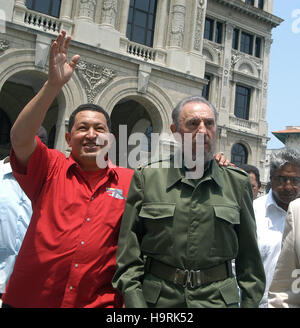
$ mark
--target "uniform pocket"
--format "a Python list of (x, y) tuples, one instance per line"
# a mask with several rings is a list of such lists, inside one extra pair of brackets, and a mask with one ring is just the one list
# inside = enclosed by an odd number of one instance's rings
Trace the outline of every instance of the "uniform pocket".
[(174, 203), (144, 203), (140, 211), (139, 216), (143, 218), (150, 219), (161, 219), (171, 217), (173, 217), (175, 212), (175, 208), (176, 204)]
[(221, 294), (224, 301), (228, 307), (238, 307), (238, 304), (240, 301), (239, 293), (236, 281), (235, 281), (233, 277), (231, 280), (219, 289)]
[(236, 225), (240, 224), (240, 215), (239, 208), (233, 206), (213, 205), (215, 217), (214, 215), (214, 239), (211, 250), (210, 255), (219, 257), (227, 259), (235, 258), (237, 254), (238, 250), (238, 240), (235, 228)]
[(173, 246), (173, 226), (175, 210), (176, 204), (172, 203), (144, 203), (141, 208), (139, 214), (139, 218), (141, 219), (145, 233), (141, 243), (141, 248), (143, 252), (148, 255), (151, 254), (165, 254), (169, 248)]
[(148, 303), (155, 304), (157, 301), (161, 291), (161, 283), (156, 281), (152, 281), (147, 279), (145, 279), (143, 283), (142, 289), (145, 300)]

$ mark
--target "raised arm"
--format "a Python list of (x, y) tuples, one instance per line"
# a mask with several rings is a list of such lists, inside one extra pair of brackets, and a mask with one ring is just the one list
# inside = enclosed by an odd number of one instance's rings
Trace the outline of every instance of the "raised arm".
[(62, 31), (52, 45), (50, 51), (49, 70), (48, 79), (36, 96), (28, 103), (20, 113), (11, 130), (11, 142), (15, 153), (19, 161), (22, 165), (27, 166), (29, 160), (36, 147), (35, 136), (42, 123), (43, 122), (48, 109), (62, 88), (70, 79), (75, 69), (76, 65), (79, 60), (80, 56), (78, 55), (73, 56), (69, 64), (67, 61), (67, 52), (71, 38), (70, 36), (66, 37), (66, 32)]

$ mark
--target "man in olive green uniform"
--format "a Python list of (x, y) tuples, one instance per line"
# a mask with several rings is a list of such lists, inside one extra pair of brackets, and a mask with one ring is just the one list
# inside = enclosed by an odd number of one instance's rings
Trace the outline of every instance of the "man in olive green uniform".
[[(121, 227), (117, 257), (117, 269), (113, 281), (114, 287), (119, 289), (124, 296), (126, 307), (239, 307), (257, 307), (265, 289), (265, 277), (256, 238), (256, 228), (252, 204), (252, 192), (249, 178), (246, 173), (231, 167), (219, 167), (213, 156), (215, 148), (217, 127), (216, 122), (216, 112), (213, 106), (203, 98), (198, 96), (185, 99), (176, 106), (172, 113), (173, 123), (171, 127), (172, 132), (179, 132), (182, 137), (187, 133), (192, 134), (192, 155), (196, 149), (196, 137), (200, 132), (204, 137), (204, 174), (197, 179), (187, 178), (186, 164), (181, 168), (175, 165), (173, 159), (161, 164), (170, 164), (170, 168), (153, 168), (150, 164), (136, 170), (131, 183)], [(235, 258), (236, 280), (233, 276), (231, 262)], [(242, 293), (239, 298), (238, 285)]]

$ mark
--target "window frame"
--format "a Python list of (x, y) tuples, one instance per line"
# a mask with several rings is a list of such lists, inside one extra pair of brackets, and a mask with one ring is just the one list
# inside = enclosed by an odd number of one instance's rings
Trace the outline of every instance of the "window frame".
[[(137, 0), (130, 0), (128, 19), (126, 32), (126, 36), (130, 41), (145, 45), (145, 46), (149, 47), (153, 47), (155, 28), (158, 1), (156, 0), (149, 0), (148, 11), (145, 11), (141, 9), (136, 7), (136, 1), (139, 1)], [(146, 20), (145, 27), (135, 24), (135, 18), (137, 15), (137, 13), (142, 13), (147, 15)], [(143, 29), (144, 30), (143, 41), (137, 40), (134, 36), (134, 34), (137, 28)], [(149, 26), (150, 16), (154, 16), (153, 17), (152, 27), (150, 29)], [(153, 13), (150, 12), (151, 2), (155, 2), (154, 6)], [(130, 13), (132, 10), (132, 16), (130, 19)], [(149, 36), (149, 32), (151, 40), (148, 40)]]
[[(27, 3), (29, 3), (29, 0), (26, 0), (25, 5), (28, 9), (44, 14), (49, 16), (59, 18), (60, 16), (61, 7), (62, 1), (60, 0), (55, 0), (58, 1), (59, 3), (59, 7), (58, 14), (56, 15), (52, 12), (54, 3), (53, 2), (54, 0), (48, 0), (48, 8), (47, 12), (41, 11), (36, 9), (37, 1), (39, 0), (31, 0), (31, 6)], [(42, 0), (44, 1), (46, 0)]]
[[(249, 120), (250, 112), (251, 98), (252, 92), (251, 88), (243, 85), (237, 84), (236, 83), (235, 97), (234, 116), (240, 119)], [(246, 105), (242, 107), (237, 104), (241, 102), (241, 100), (237, 98), (241, 96), (245, 97), (245, 98), (242, 102)], [(247, 91), (247, 94), (243, 94), (240, 90), (244, 89), (244, 91)]]
[[(248, 160), (249, 153), (248, 155), (248, 149), (242, 143), (238, 142), (234, 144), (231, 149), (231, 162), (238, 166), (242, 164), (247, 164)], [(244, 155), (241, 155), (241, 153), (242, 152), (238, 151), (234, 153), (233, 154), (234, 148), (238, 148), (235, 146), (237, 146), (244, 151)], [(239, 161), (236, 161), (234, 157), (239, 157), (244, 159), (244, 162), (243, 160)]]

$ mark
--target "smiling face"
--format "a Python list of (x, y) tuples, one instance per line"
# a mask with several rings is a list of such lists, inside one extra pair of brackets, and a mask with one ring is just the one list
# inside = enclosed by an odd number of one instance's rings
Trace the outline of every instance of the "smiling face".
[(103, 146), (97, 145), (97, 137), (104, 133), (109, 133), (109, 130), (105, 116), (101, 113), (96, 111), (84, 110), (77, 113), (75, 117), (74, 124), (70, 132), (66, 132), (66, 139), (69, 145), (72, 149), (72, 155), (74, 159), (78, 162), (82, 169), (87, 171), (100, 170), (96, 163), (96, 158), (97, 154)]
[[(196, 151), (196, 137), (199, 133), (203, 134), (204, 138), (204, 162), (207, 162), (212, 159), (215, 151), (216, 137), (216, 133), (217, 129), (213, 110), (205, 103), (197, 102), (187, 102), (183, 107), (180, 114), (179, 126), (182, 139), (183, 141), (185, 133), (192, 133), (192, 150), (194, 155)], [(171, 127), (172, 132), (177, 132), (174, 124), (172, 124)]]

